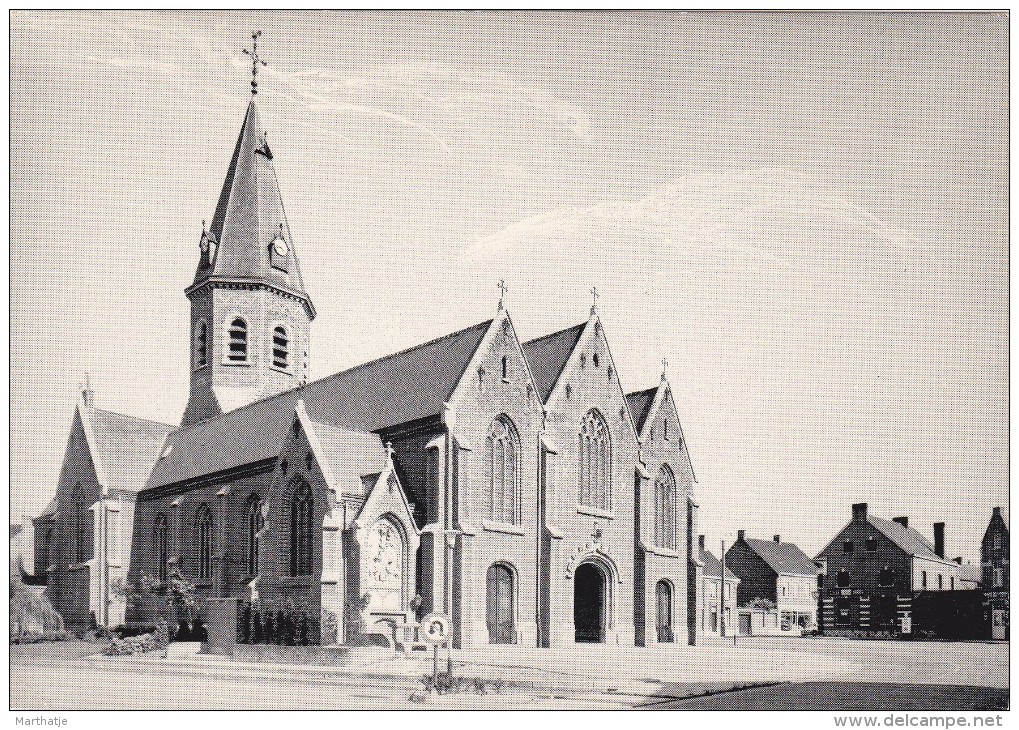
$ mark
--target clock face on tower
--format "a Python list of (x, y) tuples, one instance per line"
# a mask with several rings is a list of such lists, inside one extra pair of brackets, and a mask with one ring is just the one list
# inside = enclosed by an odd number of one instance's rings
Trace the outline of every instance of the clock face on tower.
[(286, 256), (288, 252), (288, 246), (285, 240), (281, 237), (277, 236), (274, 240), (272, 244), (273, 251), (279, 256)]

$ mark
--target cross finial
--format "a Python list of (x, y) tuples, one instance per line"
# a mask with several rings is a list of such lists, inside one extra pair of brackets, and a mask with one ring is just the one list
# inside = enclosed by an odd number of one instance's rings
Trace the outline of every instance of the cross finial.
[(591, 290), (592, 298), (593, 296), (593, 301), (591, 309), (592, 314), (596, 313), (597, 301), (600, 295), (595, 285)]
[(252, 50), (242, 49), (245, 54), (251, 56), (252, 60), (252, 72), (251, 91), (252, 95), (256, 95), (258, 85), (257, 79), (259, 63), (263, 66), (267, 66), (267, 62), (260, 58), (257, 53), (257, 43), (258, 39), (261, 35), (261, 30), (252, 32), (253, 47)]
[(664, 381), (666, 378), (666, 370), (669, 364), (668, 360), (663, 357), (661, 363), (662, 361), (662, 370), (661, 379)]
[(504, 279), (500, 279), (497, 286), (500, 290), (500, 297), (498, 307), (500, 311), (504, 308), (504, 299), (505, 295), (508, 290), (508, 286), (506, 284)]
[(392, 457), (396, 450), (392, 446), (392, 442), (388, 440), (385, 444), (385, 449), (387, 456), (387, 460), (391, 461)]

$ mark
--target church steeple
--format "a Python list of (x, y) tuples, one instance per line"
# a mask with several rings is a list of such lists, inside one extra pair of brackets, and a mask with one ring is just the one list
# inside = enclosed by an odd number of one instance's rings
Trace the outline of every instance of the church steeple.
[(205, 420), (270, 395), (299, 386), (308, 379), (309, 324), (316, 314), (305, 287), (272, 162), (273, 158), (253, 95), (248, 106), (210, 226), (203, 226), (199, 260), (193, 283), (185, 291), (191, 303), (191, 392), (181, 425)]
[(203, 236), (202, 253), (192, 287), (199, 286), (210, 279), (221, 281), (231, 280), (258, 281), (279, 288), (304, 300), (309, 316), (315, 318), (314, 307), (305, 290), (300, 268), (272, 162), (273, 156), (264, 132), (254, 97), (249, 104), (209, 229)]

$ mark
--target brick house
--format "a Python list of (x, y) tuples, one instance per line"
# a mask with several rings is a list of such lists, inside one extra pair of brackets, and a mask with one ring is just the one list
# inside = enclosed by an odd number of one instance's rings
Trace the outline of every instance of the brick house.
[[(628, 645), (694, 640), (699, 561), (691, 538), (696, 522), (693, 472), (669, 383), (626, 395), (597, 311), (573, 327), (528, 342), (519, 338), (509, 313), (500, 303), (496, 316), (466, 329), (309, 383), (310, 322), (317, 315), (304, 283), (255, 101), (250, 102), (211, 224), (201, 235), (196, 276), (186, 291), (191, 310), (189, 396), (179, 427), (153, 426), (159, 438), (134, 454), (145, 469), (131, 474), (131, 509), (121, 508), (116, 551), (130, 551), (130, 579), (165, 579), (176, 572), (195, 582), (202, 598), (236, 598), (271, 606), (294, 604), (308, 615), (313, 640), (329, 643), (364, 633), (390, 634), (392, 624), (414, 619), (412, 606), (449, 614), (457, 647), (500, 642), (542, 647), (585, 641)], [(66, 542), (66, 488), (56, 497), (54, 544)], [(156, 618), (153, 606), (137, 605), (127, 620), (147, 624)], [(59, 591), (83, 604), (89, 590), (63, 582)], [(90, 479), (90, 496), (95, 504), (102, 479)], [(88, 421), (88, 407), (79, 403), (79, 420)], [(97, 613), (99, 622), (120, 621)]]
[(705, 635), (716, 636), (721, 635), (721, 622), (725, 623), (726, 635), (730, 636), (739, 630), (739, 623), (737, 619), (737, 598), (740, 579), (725, 565), (723, 578), (723, 563), (710, 551), (705, 548), (705, 535), (698, 535), (698, 542), (700, 559), (703, 565), (703, 576), (701, 593), (703, 597), (700, 615), (700, 627)]
[(740, 580), (737, 592), (739, 606), (744, 607), (755, 599), (768, 599), (776, 605), (783, 629), (807, 628), (816, 624), (817, 602), (817, 577), (820, 571), (817, 565), (793, 543), (783, 542), (778, 534), (771, 540), (747, 538), (744, 530), (738, 530), (737, 539), (726, 552), (726, 565)]
[(994, 507), (990, 521), (981, 542), (981, 583), (985, 590), (990, 591), (1007, 593), (1009, 589), (1009, 531), (1002, 515), (1000, 507)]
[(933, 545), (910, 526), (907, 516), (889, 520), (870, 514), (866, 503), (852, 505), (852, 519), (817, 556), (827, 569), (823, 578), (822, 599), (832, 603), (834, 612), (833, 626), (826, 626), (824, 630), (844, 628), (893, 631), (896, 623), (898, 597), (910, 596), (919, 591), (953, 591), (962, 589), (959, 563), (945, 558), (945, 523), (935, 523)]

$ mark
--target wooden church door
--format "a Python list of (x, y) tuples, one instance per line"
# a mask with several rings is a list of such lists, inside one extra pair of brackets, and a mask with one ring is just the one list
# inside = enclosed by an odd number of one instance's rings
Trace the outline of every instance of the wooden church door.
[(496, 564), (489, 568), (487, 574), (487, 624), (490, 644), (514, 644), (516, 638), (515, 633), (513, 604), (514, 600), (513, 592), (514, 588), (512, 571), (505, 565)]

